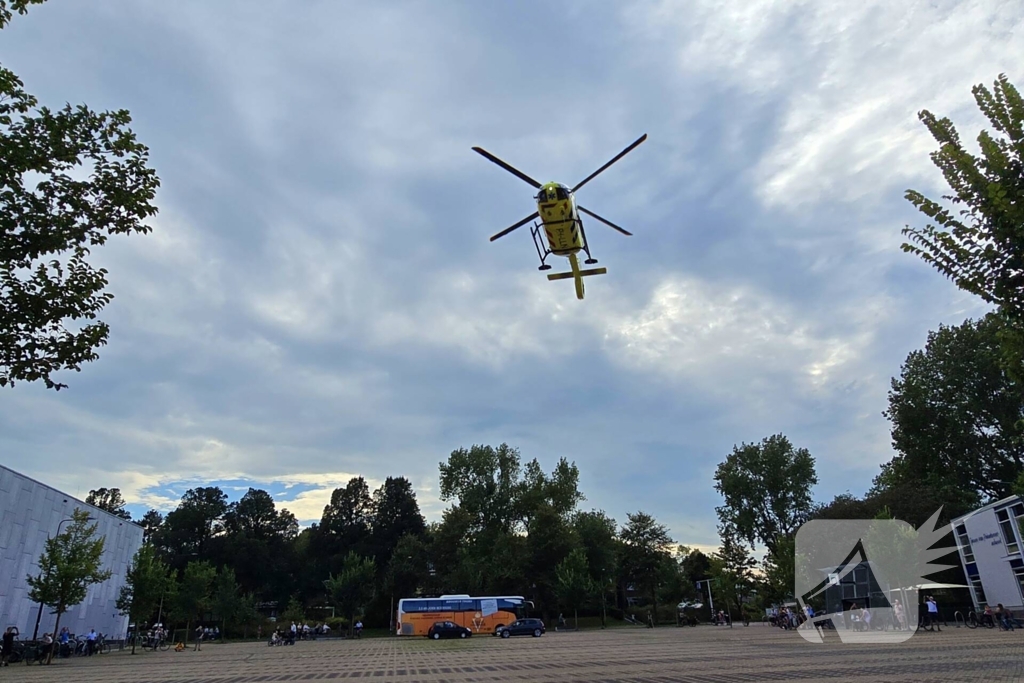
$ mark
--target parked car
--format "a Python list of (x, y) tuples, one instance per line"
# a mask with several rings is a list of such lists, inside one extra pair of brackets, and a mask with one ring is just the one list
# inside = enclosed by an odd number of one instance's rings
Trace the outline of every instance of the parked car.
[(518, 620), (506, 626), (502, 626), (495, 630), (495, 635), (507, 638), (516, 635), (531, 635), (534, 637), (539, 637), (546, 632), (546, 627), (541, 619), (533, 618), (527, 618)]
[(471, 629), (461, 626), (450, 621), (440, 621), (434, 623), (428, 630), (427, 637), (432, 639), (449, 638), (469, 638), (472, 634)]

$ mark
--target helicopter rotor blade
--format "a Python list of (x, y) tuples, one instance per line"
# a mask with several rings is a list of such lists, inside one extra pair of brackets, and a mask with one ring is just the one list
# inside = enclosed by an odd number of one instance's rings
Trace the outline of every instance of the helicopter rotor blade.
[(516, 229), (540, 216), (538, 211), (534, 213), (490, 238), (492, 242), (501, 237), (506, 235)]
[(620, 232), (628, 236), (632, 236), (632, 233), (629, 232), (581, 206), (577, 205), (578, 210), (602, 222)]
[(584, 185), (609, 167), (624, 156), (633, 149), (646, 140), (648, 134), (644, 134), (603, 166), (572, 188), (571, 192), (575, 192)]
[(480, 147), (473, 147), (472, 149), (494, 163), (498, 165), (526, 182), (536, 188), (540, 188), (542, 184), (518, 170)]

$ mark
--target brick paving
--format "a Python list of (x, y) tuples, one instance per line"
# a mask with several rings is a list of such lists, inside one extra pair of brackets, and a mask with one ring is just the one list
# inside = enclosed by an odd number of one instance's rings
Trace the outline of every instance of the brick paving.
[(328, 639), (272, 648), (263, 643), (208, 644), (199, 652), (142, 652), (132, 657), (127, 651), (62, 661), (48, 667), (19, 664), (0, 669), (0, 683), (237, 683), (289, 681), (365, 680), (415, 683), (525, 681), (577, 681), (589, 683), (663, 683), (676, 680), (698, 683), (752, 683), (760, 681), (942, 682), (979, 681), (998, 683), (1024, 680), (1024, 631), (1007, 632), (985, 629), (946, 628), (940, 633), (917, 632), (908, 642), (896, 644), (810, 644), (795, 633), (759, 625), (743, 628), (621, 628), (573, 633), (549, 633), (539, 638), (517, 637), (504, 640), (488, 636), (475, 636), (467, 640), (428, 641), (424, 638), (370, 638), (359, 640)]

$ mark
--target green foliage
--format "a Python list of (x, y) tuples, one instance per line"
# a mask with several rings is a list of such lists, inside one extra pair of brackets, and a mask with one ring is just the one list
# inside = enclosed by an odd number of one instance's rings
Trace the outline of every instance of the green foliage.
[(931, 112), (923, 111), (918, 116), (941, 147), (931, 154), (932, 161), (941, 171), (953, 194), (942, 197), (954, 206), (962, 206), (957, 218), (953, 211), (913, 190), (907, 190), (906, 198), (934, 222), (921, 229), (906, 228), (902, 231), (911, 241), (902, 245), (904, 251), (917, 255), (961, 288), (997, 306), (1006, 325), (999, 333), (1004, 368), (1017, 382), (1024, 382), (1024, 182), (1024, 99), (1004, 74), (1000, 74), (990, 90), (980, 83), (972, 89), (976, 103), (997, 133), (982, 130), (977, 140), (982, 155), (978, 158), (966, 151), (952, 122), (947, 118), (937, 119)]
[(893, 444), (897, 454), (875, 479), (874, 493), (901, 487), (907, 491), (924, 488), (934, 489), (940, 499), (966, 512), (985, 498), (995, 500), (1010, 495), (1015, 481), (1024, 468), (1024, 434), (1019, 423), (1024, 414), (1024, 390), (1003, 371), (998, 334), (1004, 324), (998, 315), (990, 314), (978, 321), (969, 320), (956, 327), (940, 326), (938, 331), (929, 332), (925, 349), (910, 353), (902, 367), (900, 377), (892, 380), (888, 410), (883, 414), (891, 420)]
[(12, 10), (16, 11), (22, 15), (27, 14), (28, 6), (33, 4), (40, 5), (47, 0), (0, 0), (0, 29), (6, 27), (13, 17)]
[[(47, 540), (45, 552), (40, 556), (38, 564), (41, 571), (38, 576), (26, 576), (27, 582), (30, 587), (29, 597), (32, 601), (49, 606), (57, 616), (53, 633), (59, 633), (60, 616), (66, 611), (84, 600), (90, 585), (104, 582), (112, 575), (110, 571), (101, 569), (101, 560), (105, 544), (105, 538), (93, 538), (97, 528), (96, 524), (89, 525), (89, 513), (76, 508), (71, 515), (72, 521), (62, 533)], [(52, 649), (46, 660), (52, 662)]]
[(361, 611), (374, 595), (374, 582), (376, 575), (376, 564), (372, 558), (364, 558), (351, 551), (346, 557), (340, 572), (337, 576), (332, 575), (323, 583), (335, 607), (349, 618), (350, 634), (354, 623), (355, 615)]
[(529, 462), (524, 469), (521, 465), (519, 451), (503, 443), (497, 447), (475, 445), (468, 450), (460, 449), (452, 452), (447, 463), (440, 463), (440, 490), (442, 501), (457, 500), (457, 505), (472, 518), (471, 530), (507, 533), (524, 529), (542, 505), (548, 506), (560, 515), (569, 515), (583, 497), (578, 490), (578, 468), (562, 458), (551, 475), (545, 475), (536, 459)]
[(54, 609), (54, 613), (61, 614), (84, 600), (89, 586), (107, 580), (111, 575), (110, 570), (101, 570), (101, 559), (105, 545), (105, 538), (93, 538), (98, 525), (89, 523), (89, 513), (76, 508), (71, 517), (73, 521), (57, 536), (47, 540), (45, 552), (40, 556), (38, 563), (41, 573), (37, 576), (28, 576), (27, 581), (30, 587), (29, 596), (34, 602), (42, 603)]
[(190, 627), (193, 619), (201, 621), (205, 612), (210, 609), (213, 583), (217, 575), (216, 568), (206, 560), (188, 562), (175, 593), (172, 610), (178, 617), (186, 620), (186, 629), (191, 633)]
[(795, 551), (795, 534), (782, 537), (778, 539), (773, 550), (767, 554), (763, 563), (764, 583), (765, 596), (769, 602), (776, 603), (792, 598), (795, 585), (796, 568)]
[(721, 595), (730, 614), (741, 616), (741, 607), (755, 586), (755, 577), (753, 571), (757, 564), (751, 555), (749, 550), (738, 537), (736, 531), (728, 526), (720, 525), (719, 532), (722, 543), (717, 553), (712, 558), (712, 575), (722, 591)]
[[(410, 539), (403, 551), (413, 552), (412, 543), (417, 544), (416, 553), (422, 549), (422, 538), (426, 530), (426, 524), (417, 502), (411, 481), (404, 477), (388, 477), (382, 485), (373, 493), (371, 506), (369, 546), (379, 572), (386, 573), (390, 570), (392, 555), (399, 547), (403, 539)], [(415, 591), (419, 586), (419, 580), (411, 581), (411, 573), (406, 573), (403, 578), (410, 579), (403, 587), (412, 584), (409, 589)]]
[(86, 498), (85, 502), (96, 507), (129, 521), (131, 521), (131, 515), (128, 511), (124, 509), (125, 502), (118, 488), (107, 489), (101, 488), (96, 490), (91, 490)]
[(607, 598), (608, 593), (614, 590), (616, 574), (618, 569), (618, 559), (620, 542), (617, 537), (617, 522), (600, 511), (578, 512), (573, 519), (573, 526), (586, 555), (588, 569), (596, 591), (600, 599), (602, 611), (602, 624), (606, 624)]
[(219, 487), (200, 487), (186, 491), (176, 509), (168, 513), (163, 523), (153, 537), (154, 542), (162, 548), (172, 568), (182, 570), (191, 558), (198, 556), (203, 559), (212, 560), (211, 546), (214, 541), (214, 535), (220, 531), (223, 525), (223, 517), (228, 512), (227, 496)]
[(942, 197), (955, 205), (966, 205), (955, 217), (951, 210), (913, 190), (907, 190), (906, 199), (935, 222), (920, 230), (907, 227), (902, 232), (911, 239), (901, 248), (920, 257), (963, 289), (1018, 315), (1024, 314), (1024, 187), (1020, 180), (1024, 174), (1024, 101), (1015, 87), (1001, 73), (991, 91), (979, 83), (972, 91), (979, 108), (998, 132), (997, 137), (984, 129), (976, 139), (983, 155), (977, 158), (965, 149), (953, 124), (948, 118), (938, 119), (926, 109), (918, 116), (941, 147), (930, 155), (955, 195)]
[(239, 592), (239, 586), (236, 580), (235, 571), (229, 567), (222, 567), (215, 578), (212, 589), (211, 604), (212, 610), (221, 623), (221, 636), (223, 640), (228, 626), (233, 626), (240, 621), (243, 610), (243, 599)]
[[(3, 172), (0, 176), (0, 386), (42, 380), (48, 388), (59, 389), (68, 385), (54, 381), (50, 375), (64, 369), (80, 371), (82, 364), (99, 358), (96, 349), (107, 342), (110, 326), (95, 318), (114, 296), (105, 290), (107, 270), (93, 268), (87, 260), (91, 248), (104, 244), (111, 235), (151, 232), (144, 221), (158, 212), (151, 203), (160, 184), (154, 170), (147, 167), (148, 151), (128, 128), (131, 118), (126, 110), (97, 113), (82, 105), (50, 111), (24, 90), (22, 81), (12, 72), (0, 66), (0, 156), (3, 160)], [(28, 2), (17, 0), (10, 7), (0, 4), (0, 23), (9, 21), (12, 8), (23, 13)]]
[(145, 513), (143, 517), (139, 522), (143, 529), (144, 534), (143, 539), (145, 543), (152, 543), (154, 534), (159, 531), (164, 521), (163, 515), (156, 510), (150, 510)]
[(292, 596), (285, 611), (281, 614), (280, 619), (281, 623), (287, 625), (291, 623), (301, 624), (305, 622), (306, 616), (305, 607), (300, 599), (296, 596)]
[[(173, 587), (173, 578), (168, 567), (161, 561), (152, 545), (144, 544), (137, 552), (127, 572), (125, 583), (122, 587), (115, 605), (122, 614), (128, 615), (131, 623), (142, 624), (156, 611), (161, 600)], [(133, 640), (132, 646), (134, 654), (135, 643)]]
[(598, 589), (590, 575), (586, 551), (582, 548), (576, 548), (556, 567), (556, 592), (561, 603), (568, 609), (572, 610), (574, 615), (574, 625), (578, 628), (578, 610), (585, 605), (591, 599)]
[(812, 510), (811, 487), (817, 483), (814, 460), (806, 449), (796, 449), (784, 435), (778, 434), (764, 439), (760, 444), (741, 444), (718, 467), (715, 474), (715, 489), (725, 498), (725, 506), (715, 508), (722, 523), (735, 531), (741, 539), (752, 545), (759, 540), (771, 553), (781, 538), (794, 534)]
[(263, 622), (264, 618), (257, 608), (257, 599), (252, 593), (248, 593), (239, 598), (235, 618), (237, 624), (245, 629), (246, 633), (251, 630), (255, 631), (258, 626)]
[(622, 576), (634, 583), (650, 597), (655, 609), (657, 609), (657, 588), (660, 580), (664, 575), (666, 563), (671, 562), (670, 548), (672, 541), (665, 526), (659, 523), (649, 514), (640, 511), (626, 514), (628, 521), (619, 534), (621, 540), (619, 565), (622, 571)]

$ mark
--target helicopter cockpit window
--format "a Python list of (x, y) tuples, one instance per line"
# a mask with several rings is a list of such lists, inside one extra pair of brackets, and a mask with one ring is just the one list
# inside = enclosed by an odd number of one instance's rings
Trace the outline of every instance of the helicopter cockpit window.
[(557, 200), (568, 200), (568, 193), (566, 189), (562, 187), (559, 187), (555, 189)]

